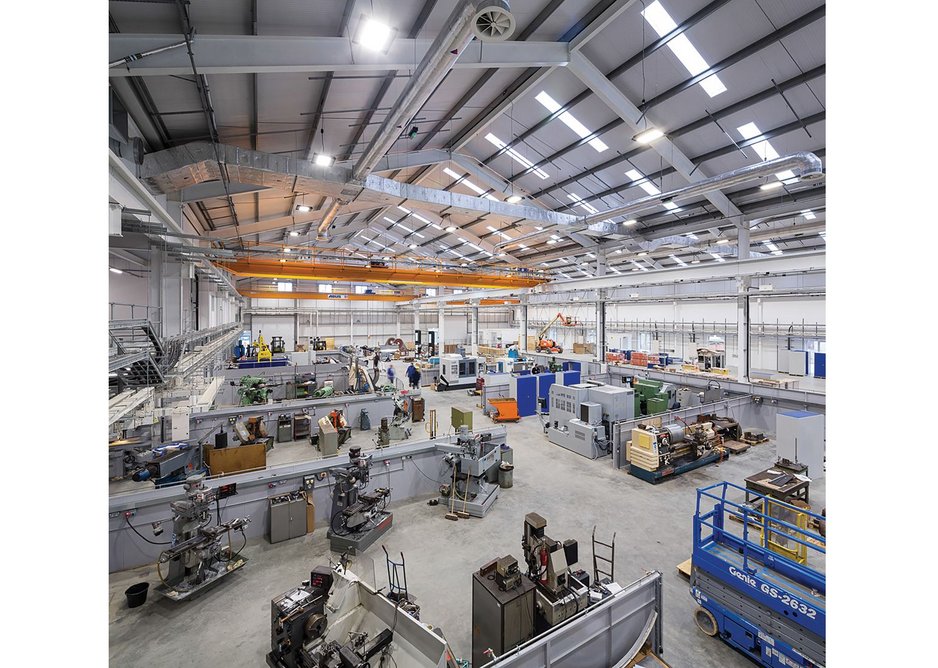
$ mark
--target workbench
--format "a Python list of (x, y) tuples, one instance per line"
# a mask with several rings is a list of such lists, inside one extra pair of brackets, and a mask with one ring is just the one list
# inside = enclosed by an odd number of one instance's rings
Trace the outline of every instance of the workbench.
[[(809, 481), (800, 479), (789, 471), (781, 467), (772, 467), (745, 478), (747, 504), (751, 499), (750, 491), (790, 503), (791, 498), (809, 503)], [(792, 479), (787, 483), (781, 486), (774, 485), (768, 482), (784, 474), (792, 475)]]

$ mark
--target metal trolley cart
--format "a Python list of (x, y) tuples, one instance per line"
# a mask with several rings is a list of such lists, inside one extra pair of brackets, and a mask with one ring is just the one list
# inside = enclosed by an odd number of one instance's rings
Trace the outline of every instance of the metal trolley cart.
[(825, 665), (826, 611), (824, 561), (826, 550), (825, 538), (809, 529), (813, 518), (824, 520), (821, 516), (749, 490), (750, 501), (744, 501), (747, 489), (725, 481), (697, 491), (696, 513), (694, 517), (691, 592), (699, 605), (695, 613), (698, 626), (707, 635), (720, 637), (761, 665), (773, 668), (815, 667)]

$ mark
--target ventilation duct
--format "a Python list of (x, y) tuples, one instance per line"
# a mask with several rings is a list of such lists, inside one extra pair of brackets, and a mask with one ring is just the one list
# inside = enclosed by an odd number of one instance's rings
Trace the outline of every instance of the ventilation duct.
[(484, 6), (477, 11), (473, 18), (472, 26), (473, 34), (482, 41), (493, 42), (507, 40), (514, 33), (516, 26), (515, 16), (511, 13), (508, 0), (491, 0), (487, 2), (483, 2)]

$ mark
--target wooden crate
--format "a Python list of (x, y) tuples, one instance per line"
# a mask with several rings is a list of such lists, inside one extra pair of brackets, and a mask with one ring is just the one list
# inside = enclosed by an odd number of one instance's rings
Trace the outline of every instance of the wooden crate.
[(204, 449), (206, 462), (210, 469), (212, 475), (230, 474), (245, 471), (266, 468), (266, 447), (264, 443), (252, 445), (246, 445), (216, 449)]

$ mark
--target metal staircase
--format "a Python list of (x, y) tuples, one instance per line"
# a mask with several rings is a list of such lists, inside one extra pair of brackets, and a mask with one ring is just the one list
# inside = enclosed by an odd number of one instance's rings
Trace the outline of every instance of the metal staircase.
[(164, 383), (164, 344), (148, 319), (127, 319), (125, 320), (110, 320), (109, 325), (109, 333), (111, 344), (111, 355), (109, 361), (109, 373), (115, 373), (126, 387), (146, 387)]

